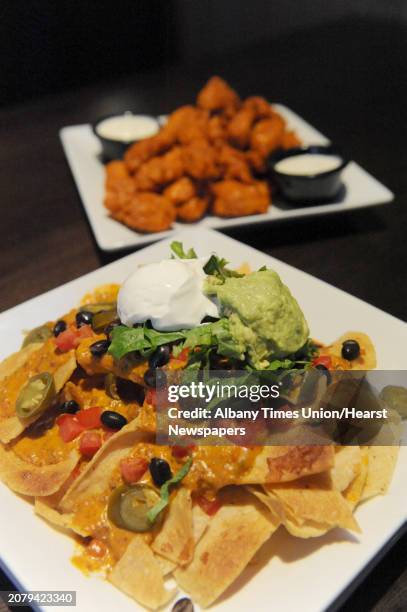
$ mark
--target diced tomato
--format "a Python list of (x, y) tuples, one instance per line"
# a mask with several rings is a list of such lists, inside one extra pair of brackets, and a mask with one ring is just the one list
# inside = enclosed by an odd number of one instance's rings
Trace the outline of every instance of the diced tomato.
[(330, 356), (328, 355), (322, 355), (314, 359), (312, 363), (314, 367), (318, 365), (321, 365), (329, 369), (332, 367), (332, 360)]
[(102, 439), (100, 434), (96, 432), (86, 432), (81, 436), (79, 449), (82, 455), (87, 458), (92, 458), (102, 445)]
[(203, 511), (209, 516), (213, 516), (220, 508), (222, 504), (216, 497), (212, 500), (210, 500), (202, 495), (198, 496), (196, 501)]
[(107, 549), (106, 544), (102, 541), (98, 539), (94, 538), (89, 543), (86, 548), (87, 551), (89, 555), (95, 558), (103, 558), (107, 553)]
[(174, 445), (171, 450), (173, 457), (178, 458), (183, 458), (191, 454), (192, 449), (196, 447), (192, 443), (191, 445), (187, 445), (183, 446), (179, 445)]
[(79, 422), (76, 417), (76, 416), (68, 414), (63, 414), (57, 418), (57, 424), (59, 428), (59, 433), (64, 442), (69, 442), (73, 440), (79, 436), (84, 430), (83, 426)]
[(143, 475), (147, 471), (148, 465), (147, 460), (141, 457), (130, 457), (121, 461), (120, 466), (121, 474), (124, 480), (129, 484), (138, 482)]
[(103, 408), (96, 406), (87, 409), (81, 410), (76, 414), (78, 421), (84, 429), (93, 429), (101, 427), (102, 424), (100, 418), (103, 411)]
[(76, 329), (77, 336), (79, 341), (78, 343), (85, 338), (93, 337), (94, 333), (90, 325), (82, 325), (81, 327)]
[(62, 352), (66, 352), (73, 349), (77, 347), (83, 339), (89, 337), (93, 336), (93, 331), (89, 325), (82, 325), (79, 329), (74, 326), (71, 326), (67, 329), (59, 334), (55, 339), (56, 344), (58, 349)]
[(63, 352), (66, 352), (75, 348), (76, 344), (77, 337), (75, 331), (69, 328), (59, 334), (55, 339), (56, 344), (58, 349)]

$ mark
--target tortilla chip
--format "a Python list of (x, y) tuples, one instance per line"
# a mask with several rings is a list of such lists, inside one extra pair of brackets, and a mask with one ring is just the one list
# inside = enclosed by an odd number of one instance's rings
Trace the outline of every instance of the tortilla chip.
[(180, 587), (189, 593), (194, 601), (204, 607), (210, 606), (234, 581), (241, 573), (263, 543), (268, 539), (278, 526), (249, 492), (243, 489), (235, 488), (229, 488), (221, 493), (222, 506), (210, 521), (206, 532), (197, 545), (192, 562), (185, 568), (179, 568), (175, 570), (174, 575)]
[(152, 609), (156, 609), (168, 603), (175, 593), (175, 589), (170, 591), (165, 589), (163, 576), (159, 564), (150, 548), (144, 540), (143, 536), (136, 536), (129, 544), (124, 554), (115, 566), (109, 576), (109, 580), (118, 588), (144, 606)]
[(30, 355), (41, 347), (44, 343), (31, 343), (25, 347), (9, 356), (0, 363), (0, 381), (6, 377), (10, 375), (24, 364)]
[[(51, 506), (44, 502), (42, 498), (36, 498), (34, 506), (35, 513), (42, 518), (56, 527), (70, 530), (71, 526), (72, 519), (72, 515), (68, 514), (61, 514)], [(78, 534), (81, 535), (87, 535), (85, 534)]]
[(94, 456), (87, 466), (69, 488), (61, 501), (59, 507), (64, 512), (70, 512), (79, 504), (92, 496), (99, 495), (104, 491), (112, 473), (119, 464), (121, 459), (127, 456), (132, 447), (138, 442), (145, 440), (151, 440), (151, 433), (141, 429), (139, 419), (135, 419), (127, 425), (109, 439)]
[[(27, 427), (38, 419), (42, 415), (39, 414), (32, 417), (33, 418), (21, 419), (15, 415), (1, 419), (0, 420), (0, 442), (6, 444), (22, 433)], [(71, 351), (68, 356), (68, 360), (55, 370), (53, 374), (56, 392), (59, 392), (72, 375), (76, 367), (75, 351)], [(25, 363), (29, 356), (36, 351), (31, 351), (26, 356), (25, 361), (7, 375), (8, 377), (10, 375)], [(30, 348), (33, 345), (29, 345), (20, 352)], [(37, 348), (38, 351), (38, 344), (36, 344)]]
[(198, 504), (195, 504), (192, 509), (193, 531), (193, 537), (195, 546), (201, 538), (205, 532), (208, 526), (211, 519), (201, 508)]
[(177, 566), (177, 564), (170, 560), (161, 556), (162, 555), (155, 554), (155, 557), (160, 567), (163, 576), (166, 577), (173, 573)]
[(59, 489), (69, 477), (79, 459), (79, 455), (77, 451), (71, 451), (67, 459), (58, 463), (40, 467), (24, 461), (19, 458), (13, 451), (5, 448), (0, 445), (0, 479), (10, 488), (16, 492), (25, 495), (38, 497), (51, 495)]
[[(195, 504), (192, 508), (193, 539), (194, 544), (194, 548), (205, 532), (210, 522), (211, 518), (202, 510), (198, 504)], [(178, 564), (158, 554), (155, 555), (164, 576), (171, 574), (177, 568)]]
[(371, 446), (368, 450), (368, 469), (366, 481), (360, 501), (363, 501), (377, 495), (386, 493), (390, 485), (397, 460), (399, 450), (399, 446)]
[(283, 522), (288, 531), (294, 536), (304, 538), (320, 536), (335, 527), (339, 527), (357, 532), (361, 531), (354, 517), (350, 507), (339, 491), (327, 489), (314, 488), (312, 477), (302, 479), (293, 483), (277, 485), (268, 485), (264, 487), (269, 496), (273, 497), (281, 503), (284, 516)]
[(359, 446), (344, 446), (336, 450), (334, 464), (330, 471), (330, 476), (332, 483), (332, 488), (341, 492), (345, 490), (361, 471), (362, 461), (362, 454)]
[(261, 488), (251, 487), (247, 487), (250, 492), (267, 507), (272, 516), (272, 521), (276, 524), (284, 524), (286, 518), (283, 506), (280, 500), (279, 500), (274, 496), (270, 495)]
[(362, 496), (366, 481), (368, 473), (368, 448), (361, 448), (361, 460), (359, 472), (355, 477), (342, 492), (343, 495), (347, 501), (350, 505), (353, 510), (360, 501)]
[(164, 523), (153, 543), (152, 548), (154, 552), (180, 565), (185, 565), (191, 561), (194, 548), (192, 508), (191, 493), (184, 487), (178, 490), (175, 496), (171, 501)]
[(256, 458), (254, 464), (247, 473), (243, 474), (238, 480), (238, 484), (257, 484), (286, 482), (297, 479), (303, 476), (322, 472), (332, 467), (334, 463), (334, 451), (332, 446), (269, 446), (263, 448)]
[(365, 333), (351, 331), (344, 334), (335, 342), (331, 346), (327, 347), (327, 352), (341, 359), (342, 344), (347, 340), (353, 339), (359, 343), (360, 349), (360, 354), (358, 358), (348, 362), (352, 370), (368, 370), (375, 369), (377, 364), (375, 348), (370, 338)]

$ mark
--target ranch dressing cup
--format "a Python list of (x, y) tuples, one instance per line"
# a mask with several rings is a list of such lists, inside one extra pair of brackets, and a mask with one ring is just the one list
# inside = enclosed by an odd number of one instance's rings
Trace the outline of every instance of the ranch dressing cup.
[(108, 116), (98, 119), (93, 125), (93, 132), (100, 141), (102, 145), (103, 156), (106, 160), (122, 158), (128, 146), (140, 140), (153, 136), (159, 131), (160, 127), (158, 120), (154, 116), (134, 114), (129, 111), (122, 114)]
[(269, 167), (272, 181), (276, 184), (282, 197), (286, 200), (301, 206), (311, 205), (316, 203), (340, 201), (340, 193), (343, 189), (342, 180), (342, 172), (348, 162), (339, 151), (331, 146), (311, 146), (307, 147), (299, 147), (278, 152), (269, 158)]

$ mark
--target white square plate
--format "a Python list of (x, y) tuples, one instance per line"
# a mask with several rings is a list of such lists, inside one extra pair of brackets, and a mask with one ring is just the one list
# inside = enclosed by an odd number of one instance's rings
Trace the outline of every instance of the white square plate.
[[(287, 612), (316, 612), (324, 610), (357, 578), (402, 528), (406, 518), (407, 494), (405, 483), (407, 479), (407, 448), (402, 448), (390, 490), (386, 496), (373, 499), (357, 509), (356, 516), (363, 532), (356, 538), (337, 529), (320, 538), (305, 540), (291, 537), (282, 529), (263, 547), (256, 564), (250, 566), (213, 609), (228, 612), (283, 610)], [(407, 324), (327, 284), (235, 240), (213, 231), (188, 229), (175, 236), (188, 247), (193, 246), (201, 256), (215, 251), (235, 265), (248, 262), (253, 269), (266, 265), (276, 270), (295, 295), (304, 311), (314, 337), (329, 342), (349, 330), (364, 331), (372, 337), (378, 356), (378, 369), (404, 369), (406, 365)], [(89, 612), (93, 610), (131, 612), (140, 609), (135, 603), (106, 582), (95, 577), (86, 579), (69, 561), (73, 551), (72, 540), (58, 532), (34, 514), (31, 506), (0, 483), (0, 552), (2, 565), (17, 584), (28, 590), (77, 590), (77, 612)], [(101, 283), (120, 282), (140, 263), (156, 261), (168, 256), (170, 239), (160, 242), (0, 314), (0, 359), (17, 349), (21, 342), (21, 331), (57, 317), (78, 303), (82, 295)], [(43, 608), (52, 612), (59, 608)]]
[[(100, 158), (101, 147), (99, 141), (94, 135), (89, 124), (63, 127), (60, 132), (61, 141), (87, 215), (99, 247), (104, 250), (109, 251), (138, 246), (156, 241), (184, 228), (186, 224), (174, 223), (174, 230), (153, 234), (142, 234), (128, 228), (110, 217), (103, 204), (104, 194), (104, 168)], [(342, 201), (315, 206), (295, 208), (289, 208), (285, 205), (280, 207), (277, 197), (266, 213), (244, 217), (225, 219), (213, 216), (207, 216), (195, 223), (194, 227), (220, 229), (263, 222), (269, 222), (330, 213), (377, 205), (391, 202), (394, 197), (393, 193), (356, 163), (351, 161), (343, 173), (343, 181), (346, 191)], [(283, 105), (274, 106), (285, 118), (289, 126), (297, 132), (304, 144), (325, 144), (329, 142), (327, 138), (292, 111)]]

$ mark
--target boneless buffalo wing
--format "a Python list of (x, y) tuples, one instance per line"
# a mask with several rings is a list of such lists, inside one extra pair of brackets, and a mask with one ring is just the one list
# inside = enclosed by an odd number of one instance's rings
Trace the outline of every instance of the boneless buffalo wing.
[(130, 146), (122, 160), (113, 161), (106, 165), (105, 194), (105, 206), (114, 219), (140, 232), (158, 232), (168, 230), (175, 220), (192, 223), (208, 213), (224, 217), (234, 217), (265, 213), (271, 202), (271, 193), (265, 178), (267, 157), (276, 150), (298, 146), (300, 142), (296, 134), (288, 129), (285, 120), (264, 98), (253, 96), (241, 101), (238, 95), (224, 80), (215, 76), (210, 79), (198, 95), (196, 105), (181, 106), (170, 115), (167, 122), (155, 136), (140, 141)]

